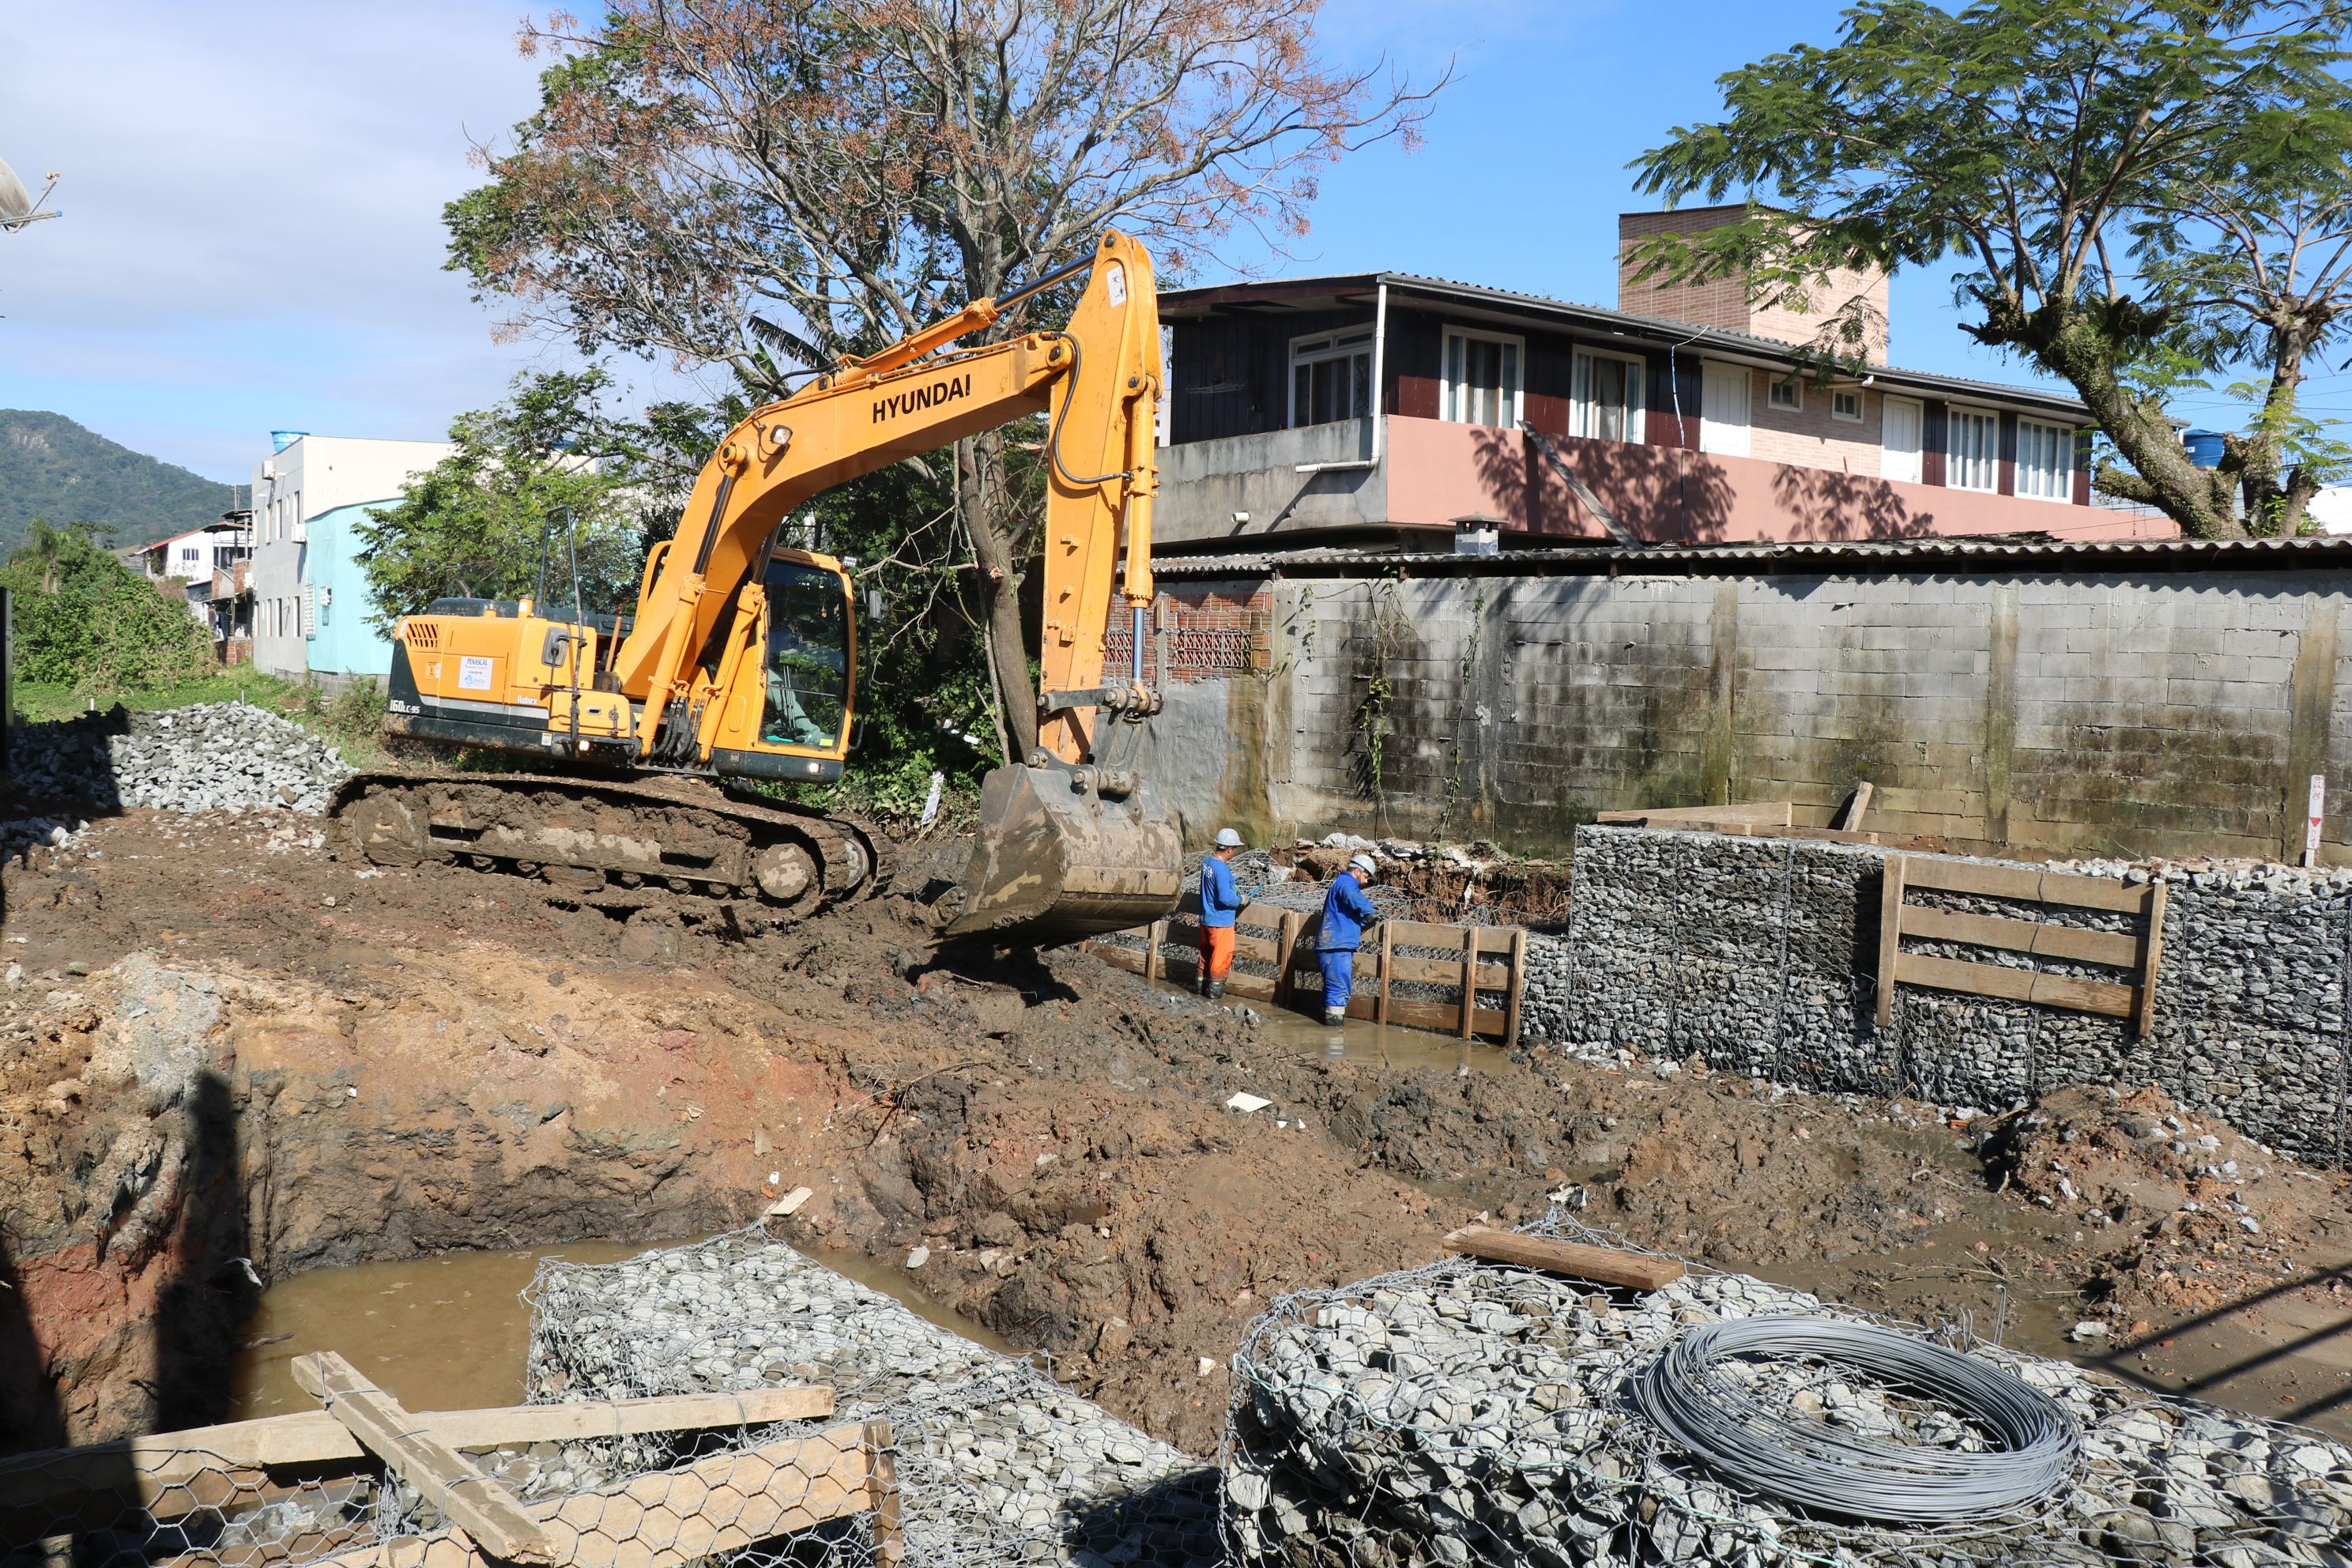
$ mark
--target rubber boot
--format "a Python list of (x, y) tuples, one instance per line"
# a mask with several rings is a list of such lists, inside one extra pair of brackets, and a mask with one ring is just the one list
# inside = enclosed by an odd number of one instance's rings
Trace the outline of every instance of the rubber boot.
[(1211, 994), (1211, 983), (1204, 973), (1196, 973), (1193, 988), (1197, 994), (1205, 996)]
[(1225, 984), (1223, 981), (1212, 979), (1206, 983), (1205, 995), (1212, 1001), (1221, 1000), (1225, 993)]
[(1345, 1008), (1326, 1005), (1323, 1015), (1323, 1022), (1328, 1026), (1337, 1026), (1342, 1024), (1345, 1018)]

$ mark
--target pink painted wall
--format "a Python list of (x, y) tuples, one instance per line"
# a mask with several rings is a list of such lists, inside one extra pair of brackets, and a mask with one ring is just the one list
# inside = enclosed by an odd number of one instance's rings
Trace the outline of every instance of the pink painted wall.
[[(2037, 531), (2083, 540), (2176, 537), (2178, 527), (2164, 518), (1909, 483), (1671, 447), (1553, 437), (1555, 448), (1622, 524), (1645, 541), (1698, 542), (1832, 541)], [(1391, 416), (1386, 431), (1388, 521), (1401, 524), (1448, 526), (1459, 516), (1477, 512), (1500, 517), (1510, 529), (1566, 538), (1603, 538), (1607, 533), (1518, 431)]]

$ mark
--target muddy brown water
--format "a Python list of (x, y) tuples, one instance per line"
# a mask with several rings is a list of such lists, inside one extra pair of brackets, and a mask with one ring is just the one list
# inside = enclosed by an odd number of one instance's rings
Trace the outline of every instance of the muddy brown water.
[[(270, 1286), (248, 1321), (232, 1367), (232, 1420), (316, 1409), (316, 1401), (295, 1384), (290, 1367), (296, 1356), (335, 1350), (412, 1411), (522, 1404), (530, 1310), (520, 1295), (544, 1258), (591, 1264), (615, 1263), (648, 1250), (643, 1243), (583, 1242), (543, 1248), (457, 1252), (310, 1270)], [(1021, 1356), (1018, 1347), (928, 1297), (907, 1272), (855, 1253), (812, 1253), (828, 1267), (900, 1301), (925, 1320), (1007, 1355)]]

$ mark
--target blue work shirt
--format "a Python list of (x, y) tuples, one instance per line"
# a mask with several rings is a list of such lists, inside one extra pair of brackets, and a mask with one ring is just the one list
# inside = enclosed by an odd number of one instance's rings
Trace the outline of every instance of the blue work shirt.
[(1360, 947), (1363, 926), (1379, 921), (1379, 913), (1361, 889), (1361, 884), (1355, 871), (1346, 870), (1335, 877), (1326, 897), (1317, 943), (1318, 951), (1354, 951)]
[(1233, 927), (1244, 901), (1239, 893), (1231, 867), (1221, 857), (1212, 854), (1203, 858), (1200, 878), (1201, 925), (1205, 928)]

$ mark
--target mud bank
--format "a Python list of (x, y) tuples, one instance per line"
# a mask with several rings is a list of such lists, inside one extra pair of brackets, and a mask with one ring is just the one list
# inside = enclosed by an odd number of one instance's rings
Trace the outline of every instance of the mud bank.
[[(226, 1352), (258, 1281), (319, 1265), (590, 1237), (650, 1245), (731, 1228), (805, 1185), (810, 1194), (776, 1229), (794, 1246), (912, 1265), (921, 1289), (1023, 1347), (1050, 1352), (1055, 1377), (1120, 1417), (1197, 1455), (1213, 1448), (1227, 1403), (1226, 1357), (1273, 1295), (1366, 1278), (1438, 1257), (1444, 1231), (1483, 1213), (1507, 1222), (1541, 1212), (1552, 1193), (1641, 1243), (1931, 1320), (1964, 1312), (2057, 1339), (2080, 1317), (2150, 1352), (2134, 1374), (2179, 1382), (2205, 1375), (2189, 1353), (2232, 1358), (2276, 1322), (2158, 1352), (2168, 1325), (2207, 1310), (2154, 1290), (2135, 1294), (2125, 1250), (2142, 1249), (2179, 1278), (2218, 1258), (2195, 1223), (2142, 1247), (2164, 1212), (2156, 1185), (2103, 1223), (2020, 1174), (2046, 1140), (2089, 1121), (2017, 1129), (2007, 1142), (1925, 1118), (1915, 1105), (1791, 1095), (1697, 1068), (1622, 1071), (1538, 1054), (1524, 1071), (1459, 1074), (1302, 1050), (1295, 1033), (1164, 994), (1077, 953), (934, 952), (886, 899), (805, 927), (735, 940), (718, 921), (648, 943), (540, 888), (438, 868), (359, 871), (265, 817), (141, 814), (107, 820), (0, 882), (21, 983), (0, 992), (9, 1291), (0, 1291), (0, 1448), (218, 1418), (226, 1412)], [(2352, 1256), (2340, 1195), (2265, 1218), (2228, 1244), (2269, 1282), (2266, 1310), (2329, 1311), (2323, 1277)], [(2324, 1420), (2342, 1381), (2281, 1383), (2311, 1359), (2273, 1357), (2244, 1394), (2209, 1392)], [(189, 1069), (176, 1099), (118, 1067), (162, 1030)], [(2132, 1165), (2130, 1180), (2158, 1184), (2175, 1208), (2210, 1177)], [(1237, 1089), (1274, 1101), (1254, 1116), (1224, 1109)]]

